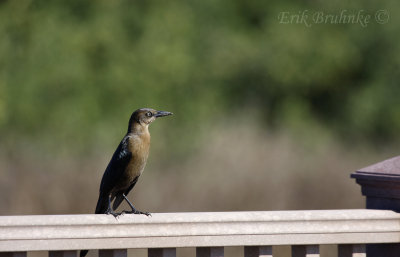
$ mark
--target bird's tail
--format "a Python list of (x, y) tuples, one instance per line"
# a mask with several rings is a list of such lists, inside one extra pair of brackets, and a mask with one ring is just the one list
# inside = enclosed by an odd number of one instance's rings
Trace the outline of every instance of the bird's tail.
[(95, 214), (102, 214), (106, 213), (106, 212), (108, 208), (108, 196), (101, 193), (100, 192), (99, 197), (96, 207)]
[[(100, 193), (98, 201), (96, 207), (95, 214), (102, 214), (106, 213), (106, 212), (108, 208), (108, 196), (105, 195)], [(84, 257), (87, 255), (88, 251), (89, 250), (81, 250), (80, 253), (80, 257)]]

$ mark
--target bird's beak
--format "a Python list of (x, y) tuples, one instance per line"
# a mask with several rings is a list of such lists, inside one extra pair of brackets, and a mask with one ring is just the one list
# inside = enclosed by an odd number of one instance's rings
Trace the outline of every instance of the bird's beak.
[(173, 113), (165, 111), (157, 111), (154, 116), (158, 118), (159, 117), (168, 116), (173, 114)]

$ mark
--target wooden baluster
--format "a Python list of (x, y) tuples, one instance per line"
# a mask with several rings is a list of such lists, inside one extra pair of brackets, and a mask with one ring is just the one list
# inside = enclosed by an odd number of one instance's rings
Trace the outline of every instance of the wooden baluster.
[(196, 250), (196, 257), (223, 257), (224, 255), (224, 248), (222, 247), (197, 247)]
[(49, 257), (77, 257), (77, 251), (75, 250), (70, 250), (66, 251), (49, 251)]
[(27, 252), (0, 252), (0, 257), (27, 257)]
[(127, 249), (108, 249), (106, 250), (99, 250), (99, 257), (127, 257)]
[(341, 245), (338, 245), (338, 257), (366, 257), (366, 246), (363, 244), (345, 244)]
[(176, 248), (149, 248), (148, 251), (148, 257), (176, 257)]
[(292, 257), (320, 257), (319, 248), (319, 246), (317, 245), (293, 245), (292, 248)]
[(272, 246), (245, 246), (244, 249), (244, 257), (273, 257), (272, 250)]

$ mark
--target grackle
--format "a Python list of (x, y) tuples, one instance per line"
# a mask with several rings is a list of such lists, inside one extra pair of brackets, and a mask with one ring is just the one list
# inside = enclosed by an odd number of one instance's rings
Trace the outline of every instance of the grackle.
[[(148, 127), (156, 118), (171, 115), (171, 112), (159, 111), (148, 108), (143, 108), (134, 111), (130, 118), (127, 133), (121, 141), (113, 155), (103, 175), (100, 186), (98, 202), (95, 210), (95, 214), (110, 214), (116, 217), (124, 213), (143, 214), (149, 216), (150, 213), (137, 210), (128, 199), (126, 196), (130, 192), (137, 182), (145, 167), (149, 153), (150, 143), (150, 135)], [(122, 211), (120, 214), (115, 211), (124, 199), (132, 209), (129, 211)], [(82, 250), (79, 256), (83, 257), (87, 254), (87, 250)]]

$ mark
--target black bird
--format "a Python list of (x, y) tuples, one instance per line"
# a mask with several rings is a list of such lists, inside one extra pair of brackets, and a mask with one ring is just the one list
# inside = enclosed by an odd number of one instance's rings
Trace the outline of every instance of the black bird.
[[(131, 208), (131, 211), (125, 211), (122, 213), (129, 213), (150, 215), (149, 213), (136, 210), (126, 196), (136, 184), (145, 167), (149, 153), (150, 143), (150, 135), (148, 127), (156, 118), (171, 115), (172, 113), (164, 111), (157, 111), (153, 109), (145, 108), (134, 111), (130, 118), (127, 133), (121, 141), (113, 155), (105, 171), (101, 181), (99, 197), (95, 212), (97, 214), (111, 214), (115, 216), (122, 214), (114, 212), (125, 199)], [(111, 203), (114, 199), (114, 203), (111, 207)]]
[[(123, 213), (143, 214), (149, 216), (150, 213), (137, 210), (127, 198), (127, 194), (130, 192), (137, 182), (145, 167), (149, 153), (150, 143), (150, 135), (148, 127), (156, 118), (171, 115), (171, 112), (159, 111), (148, 108), (143, 108), (134, 111), (130, 118), (127, 133), (121, 141), (113, 155), (103, 175), (100, 186), (99, 198), (96, 207), (95, 214), (111, 214), (115, 217)], [(124, 199), (132, 209), (129, 211), (124, 211), (120, 213), (114, 212)], [(79, 256), (83, 257), (87, 254), (87, 250), (82, 250)]]

